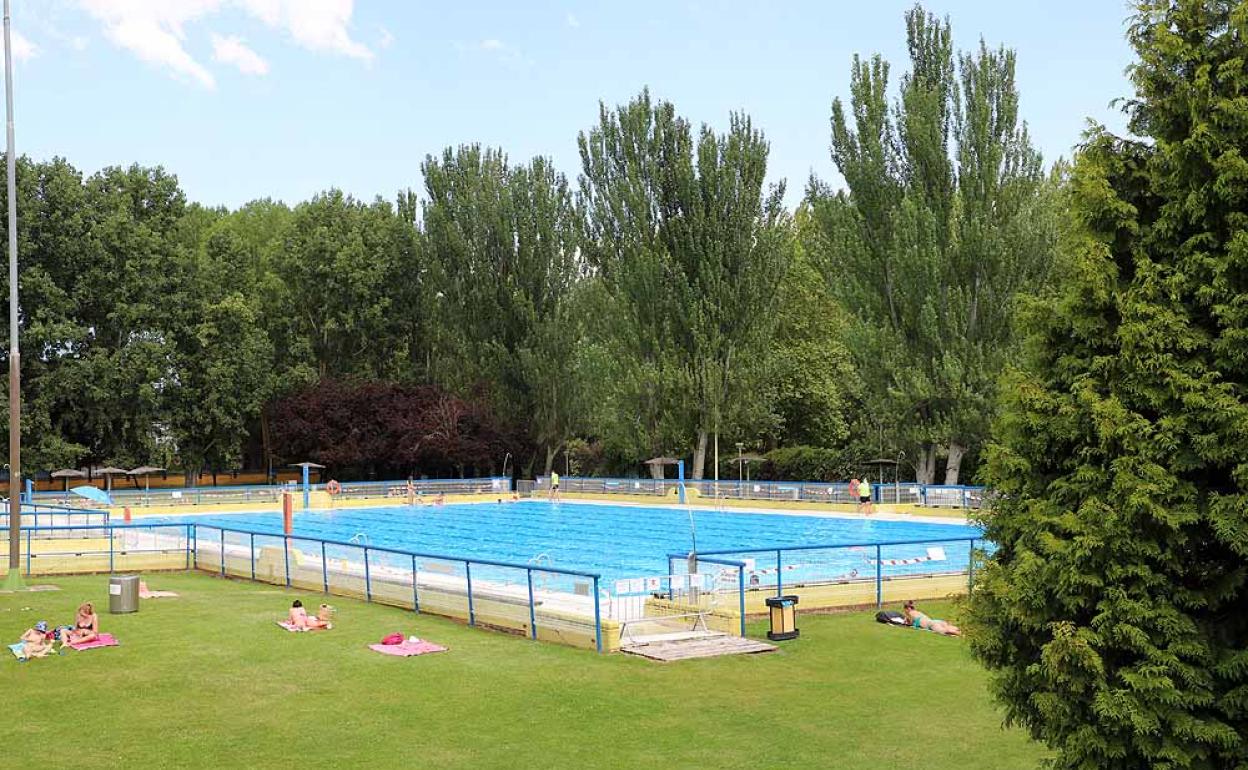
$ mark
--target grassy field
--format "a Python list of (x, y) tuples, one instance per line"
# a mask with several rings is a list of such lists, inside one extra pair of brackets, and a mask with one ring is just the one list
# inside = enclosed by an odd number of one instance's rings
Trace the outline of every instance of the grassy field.
[[(12, 656), (0, 662), (0, 690), (11, 707), (0, 731), (0, 757), (6, 767), (36, 766), (77, 756), (98, 767), (269, 767), (293, 761), (304, 767), (380, 765), (442, 767), (634, 767), (1035, 768), (1043, 753), (1016, 730), (1004, 730), (986, 694), (984, 678), (959, 640), (878, 625), (870, 613), (798, 617), (802, 636), (773, 654), (659, 664), (621, 655), (606, 656), (474, 629), (402, 610), (340, 599), (334, 631), (291, 635), (272, 624), (298, 595), (319, 604), (319, 595), (192, 574), (150, 575), (151, 587), (179, 591), (180, 598), (145, 601), (137, 615), (107, 615), (107, 576), (56, 579), (62, 591), (0, 595), (0, 636), (10, 643), (38, 619), (69, 623), (80, 600), (95, 600), (104, 630), (117, 635), (123, 646), (19, 663)], [(395, 630), (450, 646), (446, 653), (403, 659), (373, 654), (365, 645)], [(755, 624), (750, 635), (762, 636), (765, 627)]]

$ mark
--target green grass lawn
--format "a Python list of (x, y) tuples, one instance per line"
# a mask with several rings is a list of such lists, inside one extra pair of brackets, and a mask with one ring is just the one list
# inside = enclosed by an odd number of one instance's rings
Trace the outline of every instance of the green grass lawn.
[[(77, 603), (90, 599), (99, 608), (103, 630), (116, 634), (123, 645), (22, 663), (10, 656), (0, 662), (0, 691), (11, 708), (0, 730), (0, 758), (6, 767), (31, 767), (82, 756), (94, 767), (270, 767), (297, 762), (299, 766), (522, 767), (631, 767), (1034, 768), (1044, 753), (1016, 730), (1005, 730), (986, 693), (985, 680), (961, 641), (877, 624), (870, 613), (829, 616), (799, 615), (800, 640), (782, 643), (781, 653), (659, 664), (623, 655), (602, 655), (480, 630), (394, 608), (334, 598), (338, 612), (334, 631), (291, 635), (272, 624), (298, 595), (319, 604), (319, 595), (192, 574), (150, 575), (151, 587), (179, 591), (181, 598), (144, 601), (139, 614), (108, 616), (106, 575), (48, 580), (63, 591), (0, 595), (0, 637), (10, 643), (38, 619), (70, 624)], [(373, 654), (365, 645), (396, 629), (447, 645), (450, 652), (404, 659)], [(762, 637), (765, 627), (755, 623), (750, 635)]]

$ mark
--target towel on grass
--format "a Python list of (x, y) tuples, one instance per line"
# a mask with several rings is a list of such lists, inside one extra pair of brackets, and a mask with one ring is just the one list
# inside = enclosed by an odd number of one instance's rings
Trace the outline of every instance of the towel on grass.
[(98, 635), (96, 639), (83, 643), (74, 643), (69, 645), (72, 649), (80, 651), (96, 648), (118, 646), (119, 642), (110, 634), (105, 633)]
[(24, 652), (24, 642), (17, 642), (19, 643), (7, 645), (14, 656), (20, 659), (24, 657), (23, 650)]
[(425, 640), (409, 641), (394, 645), (374, 644), (369, 645), (369, 649), (383, 654), (402, 657), (446, 651), (447, 648)]
[(177, 592), (167, 591), (156, 591), (150, 590), (144, 581), (140, 581), (139, 588), (139, 595), (141, 599), (156, 598), (167, 598), (178, 597)]
[(329, 630), (329, 627), (321, 628), (314, 628), (300, 627), (286, 621), (275, 621), (278, 626), (290, 632), (299, 632), (312, 631)]

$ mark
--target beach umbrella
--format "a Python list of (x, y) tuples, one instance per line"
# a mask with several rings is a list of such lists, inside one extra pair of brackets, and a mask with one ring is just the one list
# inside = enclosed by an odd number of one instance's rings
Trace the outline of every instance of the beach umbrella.
[(113, 505), (111, 498), (107, 492), (91, 485), (83, 485), (72, 488), (72, 492), (84, 498), (110, 506)]
[(145, 496), (150, 490), (150, 484), (148, 476), (152, 473), (163, 472), (165, 468), (150, 466), (141, 466), (125, 472), (128, 476), (143, 476), (145, 483)]
[(68, 482), (72, 478), (85, 478), (86, 474), (80, 470), (74, 469), (61, 469), (52, 472), (50, 475), (52, 479), (63, 479), (65, 484), (64, 491), (69, 492)]
[(111, 477), (114, 475), (125, 475), (128, 471), (125, 469), (112, 466), (107, 466), (107, 467), (96, 469), (96, 473), (104, 476), (106, 481), (106, 489), (111, 493)]

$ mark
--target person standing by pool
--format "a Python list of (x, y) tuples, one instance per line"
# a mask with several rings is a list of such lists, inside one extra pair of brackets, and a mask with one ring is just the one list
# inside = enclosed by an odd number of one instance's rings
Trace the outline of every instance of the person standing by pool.
[(552, 470), (550, 477), (551, 488), (550, 495), (550, 499), (554, 500), (558, 497), (560, 486), (560, 478), (558, 473)]
[(872, 489), (868, 478), (863, 478), (858, 485), (858, 511), (867, 515), (872, 515)]

